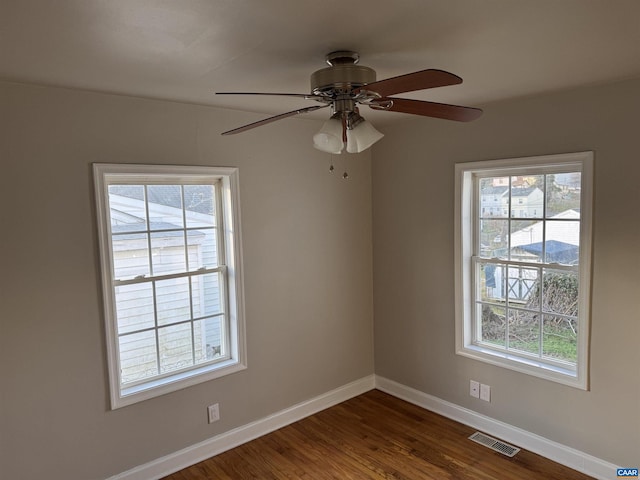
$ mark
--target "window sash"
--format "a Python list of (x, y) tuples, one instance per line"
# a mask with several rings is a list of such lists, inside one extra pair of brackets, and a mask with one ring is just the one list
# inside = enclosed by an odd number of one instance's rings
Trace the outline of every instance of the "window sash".
[[(549, 311), (544, 311), (544, 303), (540, 297), (535, 307), (518, 305), (522, 300), (511, 298), (509, 280), (514, 278), (519, 281), (519, 277), (511, 277), (507, 274), (504, 280), (505, 302), (482, 300), (480, 292), (481, 284), (480, 279), (482, 265), (489, 265), (502, 266), (507, 272), (513, 268), (519, 268), (536, 269), (538, 281), (542, 281), (545, 270), (562, 271), (578, 274), (578, 266), (554, 264), (546, 264), (526, 262), (504, 261), (493, 259), (487, 259), (474, 256), (472, 262), (473, 277), (471, 319), (471, 344), (484, 349), (520, 357), (572, 372), (576, 372), (576, 362), (559, 359), (544, 355), (544, 317), (550, 317), (568, 320), (578, 320), (578, 316), (570, 315), (561, 312)], [(505, 346), (496, 345), (483, 339), (482, 318), (478, 311), (478, 307), (484, 305), (505, 308), (508, 317), (508, 312), (535, 313), (538, 317), (538, 350), (537, 354), (510, 346), (510, 335), (509, 322), (505, 322)], [(578, 335), (583, 334), (578, 330)]]
[[(155, 337), (158, 373), (154, 375), (135, 381), (124, 381), (122, 377), (122, 367), (120, 359), (120, 376), (119, 381), (121, 389), (129, 389), (136, 386), (148, 384), (150, 380), (162, 380), (198, 368), (225, 362), (231, 358), (229, 347), (229, 320), (227, 304), (226, 286), (228, 282), (227, 270), (226, 265), (207, 269), (203, 268), (193, 272), (148, 276), (121, 281), (116, 279), (113, 283), (115, 297), (115, 287), (145, 284), (153, 284), (158, 281), (185, 278), (189, 279), (209, 274), (219, 274), (222, 279), (219, 285), (220, 291), (221, 308), (219, 312), (206, 315), (194, 315), (191, 307), (190, 318), (164, 324), (159, 323), (157, 317), (157, 307), (153, 308), (156, 313), (156, 318), (153, 326), (129, 330), (123, 333), (118, 332), (118, 319), (114, 317), (114, 333), (118, 340), (124, 337), (144, 333), (153, 332)], [(160, 360), (159, 331), (164, 328), (189, 324), (191, 332), (191, 346), (192, 364), (184, 367), (173, 369), (165, 373), (160, 373)], [(207, 361), (196, 361), (195, 331), (197, 322), (215, 319), (220, 318), (222, 322), (220, 340), (220, 351), (224, 352), (218, 357)], [(192, 304), (194, 294), (190, 292), (188, 303)], [(154, 305), (156, 296), (154, 288)]]

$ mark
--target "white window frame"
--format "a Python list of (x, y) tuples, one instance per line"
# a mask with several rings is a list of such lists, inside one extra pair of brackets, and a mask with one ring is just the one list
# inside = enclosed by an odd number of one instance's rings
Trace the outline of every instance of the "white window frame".
[[(593, 191), (593, 151), (564, 154), (474, 162), (456, 164), (455, 169), (455, 265), (455, 322), (456, 354), (588, 391), (591, 272), (592, 205)], [(477, 237), (480, 202), (479, 196), (474, 190), (477, 177), (514, 176), (559, 173), (571, 171), (581, 171), (580, 240), (578, 278), (578, 323), (577, 356), (575, 368), (565, 368), (555, 363), (519, 355), (511, 351), (507, 352), (489, 348), (475, 340), (474, 297), (476, 276), (474, 262), (478, 254), (476, 250), (479, 243)]]
[[(219, 167), (117, 164), (93, 164), (101, 267), (111, 404), (113, 410), (200, 383), (240, 371), (247, 368), (246, 351), (243, 277), (240, 220), (239, 173), (236, 167)], [(221, 207), (217, 214), (221, 217), (221, 231), (218, 235), (225, 250), (219, 255), (226, 262), (217, 270), (223, 270), (227, 281), (223, 287), (227, 330), (228, 354), (223, 360), (211, 364), (199, 365), (172, 375), (158, 376), (132, 386), (121, 386), (116, 313), (114, 265), (112, 255), (112, 238), (108, 188), (109, 184), (121, 184), (125, 183), (143, 185), (172, 184), (188, 185), (202, 183), (217, 183), (220, 194), (217, 204)]]

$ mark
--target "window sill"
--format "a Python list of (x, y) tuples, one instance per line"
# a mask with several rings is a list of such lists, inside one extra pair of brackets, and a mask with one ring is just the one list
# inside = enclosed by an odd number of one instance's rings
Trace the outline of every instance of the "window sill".
[(486, 363), (498, 366), (523, 373), (533, 376), (587, 391), (586, 381), (580, 378), (577, 372), (573, 370), (553, 365), (540, 361), (519, 356), (512, 353), (495, 351), (478, 345), (467, 345), (456, 350), (456, 354)]
[(164, 378), (151, 380), (148, 382), (129, 387), (124, 388), (120, 390), (120, 395), (112, 398), (112, 410), (153, 398), (217, 378), (241, 371), (247, 368), (246, 365), (235, 359), (230, 359), (213, 365), (208, 365), (201, 368), (180, 373)]

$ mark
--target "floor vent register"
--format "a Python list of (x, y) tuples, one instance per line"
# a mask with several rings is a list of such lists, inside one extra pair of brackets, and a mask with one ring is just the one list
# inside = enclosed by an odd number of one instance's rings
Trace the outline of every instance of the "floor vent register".
[(509, 457), (515, 456), (520, 450), (519, 448), (513, 446), (491, 437), (485, 434), (477, 432), (467, 438), (473, 441), (505, 455)]

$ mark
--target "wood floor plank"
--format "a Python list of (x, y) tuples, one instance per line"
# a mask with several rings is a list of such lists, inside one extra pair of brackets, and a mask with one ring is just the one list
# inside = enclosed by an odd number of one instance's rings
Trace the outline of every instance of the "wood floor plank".
[(523, 449), (512, 459), (467, 439), (475, 430), (379, 391), (373, 390), (169, 476), (163, 480), (242, 480), (246, 479), (363, 480), (585, 480), (592, 478)]

